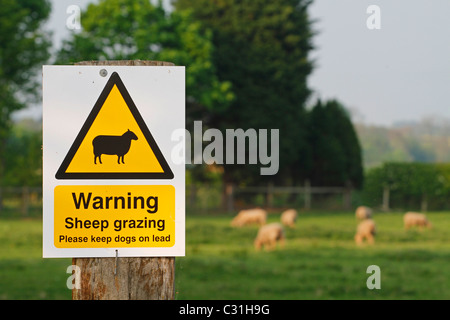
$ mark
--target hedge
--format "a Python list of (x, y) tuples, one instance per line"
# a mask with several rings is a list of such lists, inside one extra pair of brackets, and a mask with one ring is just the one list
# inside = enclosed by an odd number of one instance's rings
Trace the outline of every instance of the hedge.
[(389, 188), (389, 207), (393, 209), (414, 210), (424, 209), (424, 206), (431, 210), (445, 210), (450, 209), (450, 164), (418, 163), (410, 163), (391, 162), (383, 164), (381, 167), (370, 169), (366, 174), (363, 192), (363, 199), (367, 205), (375, 207), (380, 206), (383, 200), (383, 190)]

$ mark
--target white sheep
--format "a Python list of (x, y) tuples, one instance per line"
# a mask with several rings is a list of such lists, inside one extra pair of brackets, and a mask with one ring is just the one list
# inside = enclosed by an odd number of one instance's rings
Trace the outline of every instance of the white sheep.
[(373, 213), (372, 209), (366, 206), (358, 206), (355, 213), (356, 218), (360, 220), (368, 219), (372, 218), (372, 213)]
[(293, 228), (295, 227), (295, 223), (297, 218), (297, 211), (294, 209), (288, 209), (281, 214), (281, 222), (282, 224), (290, 227)]
[(431, 229), (432, 225), (428, 220), (425, 214), (414, 212), (406, 212), (403, 218), (405, 230), (407, 230), (412, 227), (416, 226), (420, 229), (422, 229), (426, 227)]
[(284, 247), (285, 237), (284, 230), (281, 224), (277, 223), (273, 223), (260, 227), (260, 228), (254, 241), (254, 246), (256, 250), (260, 250), (263, 245), (266, 252), (275, 248), (278, 241), (281, 247)]
[(236, 227), (241, 227), (247, 225), (256, 224), (261, 226), (265, 224), (266, 222), (267, 217), (267, 213), (264, 209), (256, 208), (254, 209), (242, 210), (235, 216), (231, 222), (231, 226)]
[(366, 239), (368, 243), (373, 244), (375, 241), (374, 237), (376, 233), (376, 226), (374, 221), (370, 219), (366, 219), (359, 223), (357, 227), (357, 231), (355, 235), (355, 241), (358, 245), (362, 244), (363, 240)]

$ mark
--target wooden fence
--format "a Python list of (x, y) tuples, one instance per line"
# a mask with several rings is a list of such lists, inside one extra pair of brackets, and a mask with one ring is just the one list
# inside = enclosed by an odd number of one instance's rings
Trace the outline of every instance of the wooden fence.
[(206, 185), (200, 186), (192, 184), (187, 186), (186, 194), (187, 198), (187, 206), (188, 210), (206, 211), (215, 210), (220, 210), (230, 212), (245, 208), (257, 206), (275, 210), (290, 207), (307, 210), (313, 209), (348, 210), (352, 210), (352, 197), (353, 191), (351, 188), (335, 187), (313, 187), (308, 182), (303, 186), (277, 186), (270, 184), (263, 186), (245, 186), (245, 187), (228, 184), (223, 188), (219, 186)]
[(41, 215), (42, 211), (42, 187), (33, 187), (24, 186), (20, 187), (0, 187), (0, 216), (19, 216), (26, 217), (38, 215)]
[[(271, 183), (266, 186), (249, 186), (243, 187), (230, 184), (226, 185), (225, 190), (220, 186), (210, 185), (187, 185), (186, 196), (186, 206), (189, 211), (198, 211), (205, 212), (214, 210), (231, 212), (244, 208), (255, 206), (260, 206), (273, 209), (282, 209), (286, 207), (294, 207), (307, 210), (314, 209), (338, 209), (350, 210), (352, 206), (352, 198), (353, 190), (349, 188), (335, 187), (312, 187), (307, 183), (301, 187), (275, 186)], [(0, 216), (19, 216), (23, 217), (36, 216), (42, 214), (42, 187), (0, 187)], [(388, 203), (384, 205), (388, 208)]]

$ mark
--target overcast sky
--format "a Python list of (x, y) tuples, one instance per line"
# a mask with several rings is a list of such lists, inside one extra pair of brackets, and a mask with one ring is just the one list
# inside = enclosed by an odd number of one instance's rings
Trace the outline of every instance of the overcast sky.
[[(311, 18), (315, 20), (314, 28), (317, 33), (314, 39), (316, 48), (310, 56), (316, 61), (316, 68), (309, 80), (310, 87), (314, 90), (315, 96), (324, 99), (336, 98), (344, 104), (352, 113), (356, 121), (368, 124), (391, 125), (400, 121), (417, 121), (424, 117), (432, 116), (450, 118), (450, 43), (449, 39), (450, 25), (450, 0), (315, 0), (310, 9)], [(52, 0), (53, 8), (48, 27), (53, 33), (55, 47), (72, 32), (66, 26), (67, 15), (66, 10), (70, 5), (79, 5), (83, 10), (88, 3), (97, 1), (81, 0)], [(381, 11), (380, 29), (369, 29), (365, 23), (372, 14), (366, 12), (369, 5), (377, 5)], [(41, 107), (35, 107), (32, 112), (40, 113)]]
[[(355, 119), (367, 123), (390, 125), (398, 121), (418, 120), (423, 117), (434, 116), (450, 118), (450, 20), (447, 16), (450, 12), (450, 1), (446, 0), (316, 0), (311, 8), (311, 16), (319, 20), (315, 26), (319, 33), (315, 39), (317, 48), (313, 55), (318, 65), (310, 80), (310, 85), (321, 98), (338, 98), (355, 113)], [(378, 5), (381, 11), (381, 30), (369, 30), (365, 24), (370, 15), (366, 13), (367, 7), (372, 4)]]

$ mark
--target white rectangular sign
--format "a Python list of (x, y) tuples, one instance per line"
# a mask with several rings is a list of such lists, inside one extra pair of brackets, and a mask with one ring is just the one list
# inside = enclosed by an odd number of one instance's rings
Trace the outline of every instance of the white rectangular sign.
[(184, 138), (180, 140), (185, 128), (185, 67), (169, 66), (43, 66), (43, 254), (44, 258), (59, 257), (112, 257), (185, 256), (185, 165), (180, 156), (173, 160), (174, 150), (183, 153)]

